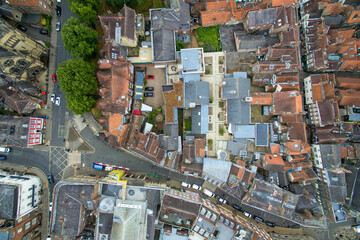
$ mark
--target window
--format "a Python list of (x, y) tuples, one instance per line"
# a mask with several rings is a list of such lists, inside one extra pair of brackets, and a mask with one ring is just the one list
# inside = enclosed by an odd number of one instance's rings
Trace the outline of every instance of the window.
[(37, 223), (37, 219), (35, 217), (32, 221), (32, 225), (35, 225)]
[(270, 69), (274, 69), (274, 65), (270, 65), (269, 68)]
[(22, 232), (22, 228), (18, 229), (17, 233), (21, 233)]
[(25, 230), (29, 229), (31, 225), (31, 222), (30, 221), (26, 223), (25, 226)]

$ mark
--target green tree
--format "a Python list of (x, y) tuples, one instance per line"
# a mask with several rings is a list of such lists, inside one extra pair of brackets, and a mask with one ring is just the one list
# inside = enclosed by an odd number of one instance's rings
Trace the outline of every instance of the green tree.
[(69, 95), (71, 96), (67, 96), (67, 108), (73, 112), (75, 114), (82, 114), (91, 111), (91, 110), (95, 105), (95, 99), (91, 96), (84, 96), (86, 95), (78, 96), (73, 96)]
[(65, 62), (61, 63), (56, 73), (59, 80), (59, 84), (66, 95), (68, 108), (76, 114), (81, 114), (90, 111), (95, 104), (94, 94), (96, 94), (98, 84), (97, 79), (95, 74), (96, 68), (93, 63), (87, 62), (80, 58), (76, 58), (74, 59), (70, 59)]
[(69, 0), (69, 4), (74, 3), (72, 2), (79, 3), (80, 3), (84, 5), (88, 5), (92, 6), (92, 8), (96, 10), (98, 5), (99, 5), (100, 1), (99, 3), (99, 0)]
[(92, 95), (96, 93), (97, 85), (97, 79), (95, 74), (96, 68), (93, 63), (87, 62), (80, 58), (76, 58), (74, 59), (70, 59), (60, 64), (60, 65), (57, 71), (57, 75), (60, 83), (59, 83), (64, 93), (71, 95)]
[(65, 23), (62, 32), (62, 41), (63, 39), (65, 49), (71, 52), (73, 56), (78, 57), (90, 57), (97, 49), (97, 38), (98, 36), (96, 32), (90, 28), (83, 25), (80, 20), (72, 17)]
[(94, 10), (92, 5), (86, 4), (88, 5), (81, 3), (72, 1), (71, 3), (70, 1), (70, 8), (73, 13), (78, 17), (81, 22), (84, 22), (88, 24), (89, 26), (94, 25), (95, 22), (97, 17), (97, 13), (96, 10)]

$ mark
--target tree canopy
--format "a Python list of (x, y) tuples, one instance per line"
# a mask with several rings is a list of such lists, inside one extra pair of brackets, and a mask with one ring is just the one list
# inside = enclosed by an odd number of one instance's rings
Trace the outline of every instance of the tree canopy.
[(73, 57), (89, 57), (96, 52), (97, 48), (97, 38), (98, 36), (96, 32), (92, 29), (83, 25), (80, 20), (72, 17), (65, 23), (62, 32), (62, 37), (64, 44), (65, 49), (72, 53)]
[(89, 111), (95, 104), (94, 94), (96, 94), (98, 82), (95, 74), (96, 68), (93, 63), (87, 62), (80, 58), (76, 58), (74, 59), (70, 59), (65, 62), (61, 63), (57, 71), (57, 75), (59, 80), (59, 84), (66, 95), (67, 101), (67, 107), (76, 114), (81, 114)]
[(94, 10), (93, 6), (89, 4), (84, 4), (79, 2), (71, 1), (70, 4), (70, 8), (73, 13), (78, 17), (81, 22), (84, 22), (88, 24), (89, 26), (94, 25), (95, 22), (97, 17), (97, 13), (96, 10)]

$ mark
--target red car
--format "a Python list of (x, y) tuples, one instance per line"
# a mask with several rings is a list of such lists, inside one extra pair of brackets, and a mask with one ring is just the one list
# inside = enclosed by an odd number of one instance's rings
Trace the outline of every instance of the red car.
[(154, 75), (146, 75), (146, 79), (154, 79)]
[(52, 77), (52, 81), (55, 83), (57, 81), (56, 74), (53, 74)]

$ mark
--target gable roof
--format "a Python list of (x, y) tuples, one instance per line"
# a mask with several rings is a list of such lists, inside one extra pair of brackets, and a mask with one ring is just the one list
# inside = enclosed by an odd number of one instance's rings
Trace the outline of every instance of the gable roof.
[(196, 81), (194, 82), (185, 82), (184, 85), (184, 107), (186, 108), (193, 107), (197, 105), (209, 105), (209, 98), (210, 100), (209, 91), (209, 82), (200, 81)]
[(360, 91), (344, 90), (338, 90), (339, 93), (341, 98), (340, 99), (339, 105), (342, 106), (353, 106), (360, 107)]
[(294, 114), (298, 114), (303, 112), (302, 96), (301, 95), (298, 91), (293, 91), (291, 92), (277, 92), (273, 93), (273, 103), (272, 108), (270, 113), (273, 115)]
[(163, 85), (162, 88), (165, 105), (165, 122), (168, 123), (176, 123), (177, 119), (174, 118), (175, 114), (175, 112), (174, 108), (179, 107), (183, 107), (184, 102), (183, 99), (183, 88), (184, 84), (181, 82), (176, 82), (171, 85)]
[(191, 110), (192, 114), (191, 123), (191, 133), (196, 134), (207, 134), (209, 130), (209, 106), (207, 105), (200, 105), (193, 108)]
[(0, 87), (0, 96), (4, 99), (4, 103), (20, 114), (29, 114), (33, 112), (34, 110), (38, 108), (40, 101), (40, 100), (34, 98), (16, 89), (9, 84)]
[(175, 53), (176, 48), (175, 47), (175, 31), (171, 29), (165, 28), (162, 28), (152, 31), (152, 45), (153, 61), (156, 62), (169, 62), (174, 61), (176, 60)]

